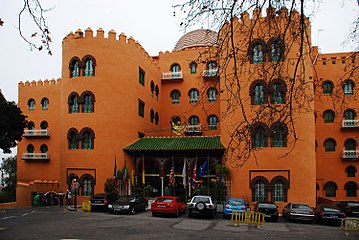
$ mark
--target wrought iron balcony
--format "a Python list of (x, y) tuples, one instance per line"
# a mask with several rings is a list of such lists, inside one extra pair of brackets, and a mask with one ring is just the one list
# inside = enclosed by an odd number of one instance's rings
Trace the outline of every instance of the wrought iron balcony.
[(24, 130), (24, 132), (23, 136), (26, 137), (48, 137), (50, 136), (49, 131), (48, 129), (33, 129), (31, 130)]
[(177, 72), (163, 72), (162, 75), (162, 80), (177, 80), (175, 79), (181, 80), (183, 79), (183, 75), (181, 71)]
[(188, 135), (192, 135), (191, 134), (195, 135), (202, 134), (202, 128), (200, 124), (198, 125), (187, 125), (185, 129), (185, 133)]
[(27, 152), (22, 154), (22, 159), (25, 160), (49, 160), (49, 153), (27, 153)]
[(342, 159), (351, 160), (359, 159), (359, 150), (345, 150), (345, 148), (342, 152)]
[(219, 77), (218, 73), (218, 69), (217, 68), (215, 69), (208, 69), (203, 71), (202, 73), (202, 77), (205, 78), (217, 78)]
[(359, 128), (359, 120), (357, 119), (350, 120), (344, 119), (342, 121), (342, 128)]

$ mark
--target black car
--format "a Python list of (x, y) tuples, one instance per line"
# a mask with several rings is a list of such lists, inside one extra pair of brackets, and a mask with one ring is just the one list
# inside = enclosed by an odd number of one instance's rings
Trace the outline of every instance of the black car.
[(339, 207), (332, 205), (328, 205), (322, 204), (324, 205), (318, 205), (315, 209), (315, 222), (318, 223), (337, 224), (337, 225), (341, 224), (341, 220), (346, 217), (344, 213)]
[(343, 210), (347, 217), (359, 217), (359, 202), (357, 201), (340, 201), (337, 206)]
[(101, 193), (97, 194), (94, 194), (96, 195), (92, 196), (90, 201), (91, 203), (91, 211), (108, 211), (108, 205), (113, 202), (117, 200), (118, 197), (114, 194), (110, 193)]
[(108, 205), (108, 209), (110, 213), (125, 213), (134, 214), (141, 211), (146, 211), (148, 207), (148, 200), (141, 196), (121, 196), (118, 200)]
[(254, 207), (254, 212), (260, 212), (265, 214), (265, 220), (268, 220), (278, 222), (278, 206), (273, 202), (257, 202)]

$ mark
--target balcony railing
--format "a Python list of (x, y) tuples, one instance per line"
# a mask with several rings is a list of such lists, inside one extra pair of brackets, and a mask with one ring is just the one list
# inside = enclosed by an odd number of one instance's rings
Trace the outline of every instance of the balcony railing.
[(22, 159), (27, 160), (49, 160), (49, 153), (23, 153), (22, 155)]
[(37, 130), (34, 129), (30, 130), (24, 130), (24, 137), (46, 137), (50, 136), (49, 134), (49, 130), (47, 129), (43, 129)]
[(179, 79), (183, 79), (183, 75), (181, 71), (179, 72), (163, 72), (162, 75), (162, 79), (164, 80)]
[(185, 132), (188, 133), (198, 133), (202, 132), (202, 130), (201, 125), (190, 125), (186, 126)]
[(204, 70), (202, 73), (202, 77), (206, 78), (217, 77), (218, 77), (218, 69), (206, 69), (208, 70)]
[(344, 119), (342, 122), (342, 128), (354, 128), (359, 127), (359, 120), (357, 119), (352, 120), (348, 120)]
[(342, 153), (342, 159), (358, 159), (359, 157), (359, 150), (343, 150)]

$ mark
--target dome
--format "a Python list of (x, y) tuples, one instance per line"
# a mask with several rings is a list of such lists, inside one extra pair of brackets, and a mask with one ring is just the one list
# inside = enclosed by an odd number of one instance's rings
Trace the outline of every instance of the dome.
[(211, 30), (199, 29), (200, 30), (195, 30), (187, 33), (180, 38), (177, 43), (174, 49), (174, 51), (178, 51), (186, 48), (198, 46), (209, 46), (213, 45), (217, 43), (217, 32), (215, 32)]

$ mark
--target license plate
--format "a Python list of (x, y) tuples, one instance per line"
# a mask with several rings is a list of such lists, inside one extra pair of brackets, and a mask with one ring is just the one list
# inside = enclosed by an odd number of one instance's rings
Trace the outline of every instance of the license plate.
[(328, 217), (334, 218), (338, 218), (338, 216), (336, 215), (332, 215)]
[(271, 217), (271, 215), (265, 215), (265, 217)]

